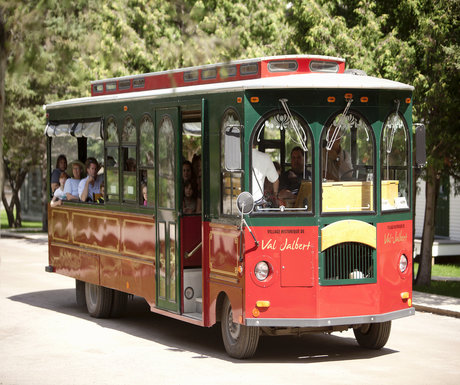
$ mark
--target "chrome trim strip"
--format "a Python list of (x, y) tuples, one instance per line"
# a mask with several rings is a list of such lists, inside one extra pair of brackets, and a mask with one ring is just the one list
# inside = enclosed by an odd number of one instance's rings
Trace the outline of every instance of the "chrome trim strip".
[(396, 311), (382, 314), (346, 317), (324, 318), (316, 319), (270, 318), (266, 319), (262, 318), (257, 319), (255, 318), (245, 319), (245, 326), (271, 327), (317, 327), (338, 326), (374, 323), (379, 323), (388, 321), (413, 315), (415, 314), (415, 307)]

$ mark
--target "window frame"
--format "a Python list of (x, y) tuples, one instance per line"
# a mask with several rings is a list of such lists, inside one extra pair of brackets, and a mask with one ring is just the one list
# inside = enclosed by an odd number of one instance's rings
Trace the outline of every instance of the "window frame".
[[(379, 165), (380, 169), (380, 180), (379, 185), (381, 197), (380, 202), (380, 208), (382, 214), (400, 213), (407, 212), (411, 210), (412, 200), (412, 196), (411, 189), (416, 187), (410, 185), (412, 184), (411, 177), (411, 151), (412, 145), (411, 138), (408, 125), (406, 120), (403, 114), (399, 111), (392, 111), (384, 118), (382, 125), (380, 139), (380, 146), (379, 150), (380, 154), (380, 161)], [(385, 210), (383, 210), (382, 191), (383, 193), (382, 182), (385, 180), (391, 180), (389, 179), (384, 179), (383, 176), (384, 163), (383, 165), (384, 157), (383, 158), (384, 148), (383, 149), (384, 142), (383, 137), (385, 130), (385, 125), (389, 118), (396, 113), (402, 122), (406, 138), (407, 138), (405, 152), (407, 165), (406, 166), (407, 177), (406, 179), (407, 189), (406, 194), (407, 192), (406, 199), (407, 207), (401, 208), (396, 208)], [(399, 196), (399, 188), (398, 190), (398, 198)]]

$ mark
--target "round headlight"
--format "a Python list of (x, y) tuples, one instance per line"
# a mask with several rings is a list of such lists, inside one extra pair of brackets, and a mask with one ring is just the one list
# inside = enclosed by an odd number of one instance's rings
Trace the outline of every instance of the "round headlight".
[(266, 261), (261, 261), (260, 263), (259, 261), (255, 267), (254, 272), (256, 277), (259, 281), (263, 281), (264, 280), (268, 277), (270, 269), (269, 270), (269, 266)]
[(399, 264), (399, 268), (401, 273), (402, 273), (406, 270), (408, 265), (408, 260), (407, 258), (403, 253), (400, 257)]

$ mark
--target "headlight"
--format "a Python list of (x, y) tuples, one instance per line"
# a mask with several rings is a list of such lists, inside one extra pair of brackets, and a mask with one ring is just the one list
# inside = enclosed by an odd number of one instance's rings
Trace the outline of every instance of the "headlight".
[(263, 281), (264, 280), (268, 277), (270, 270), (268, 263), (264, 261), (261, 261), (260, 263), (259, 261), (255, 267), (254, 272), (256, 277), (259, 281)]
[(401, 273), (402, 273), (406, 270), (408, 265), (408, 260), (407, 258), (403, 253), (400, 257), (399, 264), (399, 268)]

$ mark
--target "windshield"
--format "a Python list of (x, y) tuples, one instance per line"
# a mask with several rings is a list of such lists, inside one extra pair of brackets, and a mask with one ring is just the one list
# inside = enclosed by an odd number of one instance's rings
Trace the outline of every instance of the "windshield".
[(252, 192), (255, 202), (255, 212), (264, 213), (271, 213), (275, 212), (290, 213), (296, 212), (311, 213), (313, 205), (312, 198), (312, 140), (310, 128), (302, 118), (292, 113), (287, 105), (287, 100), (283, 99), (283, 110), (274, 112), (260, 121), (255, 130), (252, 141), (251, 164), (252, 178)]

